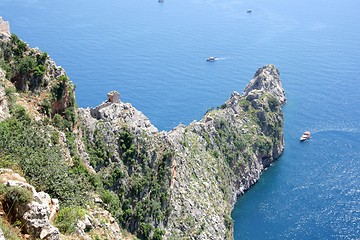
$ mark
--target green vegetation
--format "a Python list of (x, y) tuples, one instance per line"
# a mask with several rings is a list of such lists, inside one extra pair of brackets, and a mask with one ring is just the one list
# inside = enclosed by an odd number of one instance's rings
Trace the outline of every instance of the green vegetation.
[(17, 118), (11, 118), (0, 123), (0, 158), (0, 167), (9, 167), (15, 169), (21, 169), (25, 176), (38, 190), (48, 192), (51, 196), (59, 199), (63, 205), (67, 206), (74, 205), (82, 205), (88, 200), (87, 192), (94, 188), (87, 178), (82, 174), (75, 173), (72, 168), (64, 163), (63, 155), (59, 147), (55, 146), (50, 147), (48, 143), (56, 140), (45, 133), (48, 127), (33, 123), (27, 119), (24, 110), (16, 114)]
[(26, 43), (25, 43), (21, 40), (20, 40), (16, 34), (13, 34), (11, 35), (12, 51), (15, 56), (22, 56), (25, 51), (27, 47)]
[(22, 239), (18, 236), (21, 236), (20, 230), (18, 228), (14, 227), (11, 226), (4, 221), (3, 218), (0, 218), (0, 227), (4, 234), (5, 239), (8, 240), (20, 240)]
[(78, 206), (74, 206), (76, 207), (64, 207), (60, 209), (56, 220), (55, 224), (59, 229), (61, 232), (69, 234), (74, 233), (76, 229), (76, 225), (79, 220), (83, 220), (85, 216), (86, 212), (85, 210)]
[(242, 99), (239, 101), (239, 105), (246, 111), (248, 111), (251, 105), (251, 104), (248, 100), (244, 99)]
[(20, 187), (12, 186), (14, 187), (10, 186), (5, 188), (5, 201), (10, 202), (13, 204), (17, 204), (22, 205), (26, 204), (32, 201), (33, 197), (32, 193), (30, 190)]
[(268, 103), (269, 107), (273, 112), (277, 110), (277, 108), (281, 107), (280, 106), (280, 102), (274, 97), (270, 95), (269, 95), (268, 99)]
[(68, 78), (65, 76), (60, 76), (55, 85), (53, 86), (51, 90), (52, 98), (53, 101), (58, 101), (62, 99), (65, 94), (66, 88), (68, 82)]
[(6, 75), (8, 79), (15, 83), (17, 90), (24, 91), (28, 89), (33, 92), (38, 90), (42, 85), (43, 76), (44, 76), (46, 72), (46, 68), (45, 66), (48, 56), (46, 52), (40, 54), (36, 54), (33, 50), (29, 51), (29, 47), (14, 34), (12, 34), (10, 42), (1, 42), (2, 53), (0, 56), (0, 66), (6, 71)]
[(158, 159), (152, 160), (144, 142), (139, 138), (133, 135), (128, 129), (124, 128), (118, 134), (118, 142), (121, 164), (113, 163), (109, 160), (114, 156), (105, 140), (107, 136), (103, 136), (99, 130), (95, 130), (92, 142), (87, 142), (87, 149), (90, 156), (92, 165), (99, 173), (102, 177), (102, 181), (103, 187), (107, 190), (102, 190), (100, 194), (104, 202), (108, 204), (108, 207), (111, 212), (118, 220), (120, 224), (131, 232), (135, 233), (140, 239), (149, 239), (152, 232), (157, 239), (162, 239), (163, 231), (155, 227), (167, 219), (171, 210), (169, 204), (169, 189), (171, 173), (170, 172), (171, 153), (165, 150)]
[[(4, 218), (0, 218), (0, 227), (3, 231), (6, 239), (21, 239), (17, 236), (20, 236), (20, 229), (22, 224), (19, 219), (18, 219), (21, 213), (19, 211), (19, 206), (23, 206), (28, 203), (30, 203), (33, 199), (33, 195), (32, 191), (22, 187), (16, 186), (6, 186), (0, 183), (0, 201), (1, 201), (0, 205), (6, 214), (3, 216)], [(5, 218), (8, 222), (8, 223), (5, 222)]]

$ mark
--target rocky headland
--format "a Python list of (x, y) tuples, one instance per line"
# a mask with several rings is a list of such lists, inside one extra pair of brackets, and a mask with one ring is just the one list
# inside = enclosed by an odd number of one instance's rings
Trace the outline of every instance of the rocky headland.
[[(259, 69), (242, 94), (234, 92), (224, 105), (207, 113), (200, 121), (192, 123), (188, 126), (180, 125), (169, 132), (162, 131), (158, 132), (145, 116), (129, 104), (118, 101), (99, 108), (89, 109), (79, 109), (79, 115), (84, 123), (87, 139), (93, 142), (103, 141), (112, 152), (111, 160), (107, 166), (96, 166), (97, 172), (109, 172), (118, 166), (124, 173), (124, 184), (128, 186), (133, 185), (130, 181), (133, 175), (138, 174), (133, 169), (133, 165), (140, 165), (139, 172), (146, 172), (141, 166), (145, 160), (151, 169), (160, 161), (165, 161), (166, 171), (163, 191), (167, 191), (167, 198), (162, 208), (170, 210), (164, 212), (164, 218), (159, 221), (155, 219), (149, 220), (149, 224), (154, 224), (166, 230), (165, 236), (170, 239), (188, 238), (193, 239), (232, 239), (232, 221), (230, 215), (237, 197), (242, 194), (259, 179), (261, 172), (280, 156), (284, 148), (283, 131), (283, 115), (280, 107), (285, 101), (285, 95), (281, 84), (279, 72), (274, 65), (268, 65)], [(125, 131), (132, 135), (132, 142), (137, 150), (146, 156), (141, 157), (134, 153), (132, 166), (124, 162), (123, 156), (126, 149), (119, 149), (119, 140), (108, 136), (121, 136), (121, 131)], [(153, 189), (144, 187), (141, 194), (137, 198), (140, 203), (146, 199)], [(137, 219), (135, 219), (132, 228), (136, 229)], [(151, 175), (156, 175), (160, 172), (152, 170)], [(109, 189), (118, 187), (113, 185)]]
[[(57, 239), (75, 236), (85, 239), (131, 239), (133, 234), (142, 239), (233, 239), (233, 223), (230, 215), (237, 198), (258, 181), (262, 172), (281, 155), (284, 148), (282, 106), (286, 101), (278, 69), (273, 65), (267, 65), (258, 69), (242, 94), (234, 92), (224, 104), (215, 109), (209, 110), (200, 121), (195, 121), (187, 126), (180, 125), (170, 131), (159, 131), (146, 116), (129, 103), (123, 103), (118, 92), (110, 92), (104, 102), (93, 108), (77, 108), (75, 103), (74, 86), (62, 68), (57, 66), (45, 52), (31, 48), (9, 32), (9, 27), (0, 19), (1, 50), (0, 63), (0, 134), (0, 150), (1, 167), (10, 168), (22, 175), (34, 186), (31, 191), (36, 195), (35, 187), (47, 193), (46, 199), (56, 198), (59, 203), (51, 223)], [(23, 231), (32, 236), (40, 231), (29, 230), (22, 226)], [(22, 219), (18, 217), (4, 219), (10, 224)], [(64, 219), (74, 222), (69, 224), (64, 223)]]

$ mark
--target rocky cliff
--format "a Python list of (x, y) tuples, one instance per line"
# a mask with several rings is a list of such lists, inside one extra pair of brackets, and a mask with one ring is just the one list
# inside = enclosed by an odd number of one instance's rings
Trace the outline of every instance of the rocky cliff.
[(78, 109), (75, 103), (74, 86), (62, 68), (57, 66), (46, 53), (29, 47), (15, 35), (10, 35), (6, 23), (0, 32), (1, 53), (0, 58), (0, 153), (0, 166), (14, 169), (25, 177), (32, 185), (59, 200), (60, 208), (54, 224), (65, 235), (75, 234), (79, 238), (87, 239), (94, 238), (122, 239), (126, 230), (143, 239), (233, 239), (233, 223), (230, 215), (237, 197), (241, 195), (258, 180), (262, 172), (276, 159), (280, 156), (284, 148), (282, 104), (286, 101), (280, 78), (280, 73), (274, 65), (267, 65), (258, 70), (242, 94), (234, 92), (224, 104), (206, 113), (203, 118), (188, 125), (180, 125), (168, 132), (157, 130), (146, 116), (129, 103), (121, 102), (118, 93), (112, 91), (105, 102), (94, 108)]
[[(261, 172), (280, 156), (284, 148), (283, 133), (283, 115), (280, 107), (286, 100), (281, 83), (279, 72), (274, 65), (268, 65), (259, 69), (242, 94), (234, 92), (224, 105), (207, 113), (199, 122), (194, 122), (187, 126), (181, 125), (169, 132), (158, 132), (145, 116), (131, 105), (122, 102), (105, 104), (93, 109), (80, 109), (80, 115), (84, 123), (85, 136), (92, 144), (92, 148), (98, 148), (101, 141), (108, 160), (92, 164), (98, 173), (111, 175), (112, 170), (118, 168), (120, 173), (113, 185), (108, 185), (109, 189), (116, 192), (122, 201), (129, 201), (128, 205), (122, 207), (122, 211), (129, 214), (122, 217), (122, 223), (132, 231), (143, 233), (140, 226), (144, 222), (150, 226), (166, 230), (164, 236), (170, 239), (188, 238), (193, 239), (232, 239), (232, 222), (230, 214), (237, 197), (242, 194), (259, 179)], [(159, 181), (155, 177), (163, 174), (159, 183), (165, 196), (161, 199), (159, 209), (145, 206), (149, 204), (152, 206), (159, 202), (149, 181)], [(124, 136), (132, 136), (128, 145), (122, 145)], [(153, 179), (145, 179), (147, 174), (153, 175)], [(132, 147), (130, 160), (127, 153)], [(140, 186), (134, 185), (133, 181), (139, 181)], [(141, 219), (138, 215), (145, 215)], [(138, 191), (138, 194), (130, 194)]]
[(9, 31), (9, 25), (0, 18), (0, 174), (0, 239), (123, 239), (126, 234), (128, 239), (132, 239), (131, 235), (122, 230), (113, 216), (106, 210), (107, 206), (99, 197), (106, 199), (108, 192), (103, 193), (100, 178), (92, 173), (87, 167), (80, 151), (83, 144), (77, 128), (77, 109), (75, 103), (74, 86), (62, 68), (56, 64), (46, 53), (31, 47)]

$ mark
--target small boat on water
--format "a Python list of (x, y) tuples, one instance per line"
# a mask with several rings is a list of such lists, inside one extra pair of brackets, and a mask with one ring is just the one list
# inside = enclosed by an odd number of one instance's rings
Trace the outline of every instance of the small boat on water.
[(246, 12), (248, 13), (252, 13), (252, 10), (250, 9)]
[(300, 136), (300, 141), (304, 141), (310, 138), (310, 134), (311, 135), (309, 131), (305, 131), (301, 137)]
[(216, 59), (216, 57), (210, 57), (205, 60), (207, 61), (215, 61)]

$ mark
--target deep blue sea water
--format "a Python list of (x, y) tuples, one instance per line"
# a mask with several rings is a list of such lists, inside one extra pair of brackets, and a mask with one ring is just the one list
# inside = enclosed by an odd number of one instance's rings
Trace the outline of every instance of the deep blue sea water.
[[(296, 1), (274, 0), (165, 0), (164, 4), (153, 0), (107, 0), (103, 1), (83, 0), (0, 0), (0, 16), (11, 22), (11, 30), (34, 47), (47, 51), (58, 64), (63, 66), (76, 86), (77, 101), (81, 107), (94, 106), (105, 100), (107, 91), (120, 90), (122, 100), (131, 103), (147, 115), (160, 130), (169, 130), (181, 123), (187, 124), (195, 119), (199, 120), (209, 107), (222, 105), (234, 90), (241, 92), (258, 68), (269, 63), (275, 64), (280, 70), (288, 101), (284, 108), (286, 149), (282, 157), (262, 175), (260, 182), (239, 199), (232, 215), (235, 226), (234, 239), (360, 239), (360, 40), (360, 1), (354, 0), (302, 0)], [(299, 143), (299, 137), (304, 130), (312, 131), (312, 137), (309, 142)], [(204, 60), (211, 55), (222, 59), (211, 63)], [(251, 15), (245, 12), (251, 8)]]

